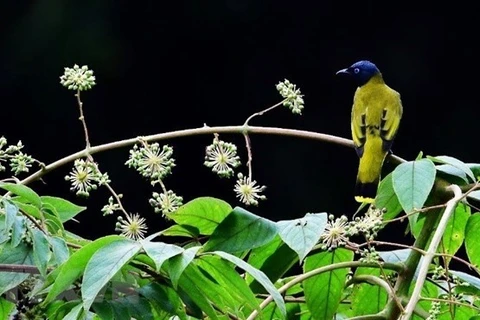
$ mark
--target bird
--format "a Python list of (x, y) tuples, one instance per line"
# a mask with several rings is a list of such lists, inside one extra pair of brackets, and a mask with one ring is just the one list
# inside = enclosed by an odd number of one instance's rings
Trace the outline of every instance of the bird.
[(358, 85), (354, 95), (351, 116), (351, 130), (352, 138), (356, 152), (359, 158), (359, 163), (354, 192), (354, 197), (357, 202), (364, 203), (374, 203), (381, 175), (383, 164), (387, 154), (391, 152), (392, 145), (397, 133), (403, 113), (403, 107), (400, 94), (386, 84), (382, 74), (375, 64), (367, 60), (361, 60), (344, 69), (338, 70), (336, 74), (345, 74), (351, 76)]

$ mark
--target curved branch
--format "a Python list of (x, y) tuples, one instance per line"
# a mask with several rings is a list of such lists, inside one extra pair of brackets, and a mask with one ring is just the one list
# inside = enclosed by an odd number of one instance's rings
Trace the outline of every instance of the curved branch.
[[(270, 127), (248, 126), (226, 126), (210, 127), (206, 126), (200, 128), (188, 129), (169, 132), (145, 136), (140, 138), (145, 141), (150, 142), (190, 136), (212, 134), (216, 133), (239, 134), (247, 133), (252, 134), (281, 135), (316, 140), (348, 147), (353, 148), (353, 143), (351, 140), (331, 135), (301, 130)], [(79, 158), (85, 157), (89, 154), (93, 154), (109, 150), (130, 146), (139, 142), (139, 138), (131, 138), (91, 147), (77, 152), (49, 164), (19, 182), (25, 185), (37, 180), (46, 174), (59, 167), (67, 164)], [(390, 158), (397, 163), (406, 162), (401, 158), (390, 154)]]
[[(365, 263), (358, 261), (350, 261), (346, 262), (342, 262), (321, 267), (318, 268), (297, 276), (278, 289), (279, 293), (281, 294), (285, 292), (290, 288), (295, 285), (307, 279), (320, 274), (338, 269), (347, 268), (359, 267), (363, 267), (380, 268), (380, 265), (377, 263)], [(251, 320), (255, 319), (258, 314), (260, 310), (264, 309), (269, 303), (273, 301), (273, 296), (269, 295), (260, 305), (258, 309), (254, 310), (249, 316), (246, 320)], [(403, 267), (401, 264), (393, 263), (383, 263), (381, 267), (399, 272), (403, 271)]]

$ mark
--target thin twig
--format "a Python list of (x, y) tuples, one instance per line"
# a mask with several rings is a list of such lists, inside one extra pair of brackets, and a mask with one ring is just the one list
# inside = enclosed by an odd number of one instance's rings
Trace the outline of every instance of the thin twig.
[(443, 213), (440, 221), (436, 229), (422, 263), (421, 263), (414, 289), (410, 299), (400, 319), (402, 320), (406, 320), (410, 319), (419, 299), (429, 268), (431, 261), (436, 254), (437, 248), (441, 240), (449, 219), (453, 213), (458, 203), (462, 198), (462, 190), (456, 185), (452, 185), (447, 188), (452, 190), (454, 194), (453, 198), (447, 202), (447, 206)]
[(438, 298), (420, 297), (420, 300), (436, 302), (439, 302), (451, 304), (456, 304), (456, 305), (468, 307), (477, 311), (480, 311), (480, 308), (479, 308), (474, 305), (466, 303), (460, 302), (461, 301), (442, 299)]
[(248, 117), (244, 124), (244, 126), (248, 126), (250, 120), (257, 116), (260, 116), (270, 111), (283, 104), (287, 99), (285, 99), (280, 102), (274, 105), (259, 112), (257, 112)]
[(251, 144), (250, 139), (247, 133), (243, 133), (243, 135), (245, 139), (246, 146), (248, 158), (247, 157), (248, 176), (249, 182), (252, 182), (253, 180), (252, 171), (252, 161), (253, 157), (252, 155)]
[(9, 264), (0, 264), (0, 272), (10, 272), (23, 273), (36, 274), (40, 274), (40, 273), (37, 267), (32, 265)]
[(80, 92), (82, 91), (78, 90), (77, 89), (77, 93), (74, 95), (76, 96), (79, 109), (80, 116), (79, 119), (81, 122), (84, 130), (86, 146), (86, 150), (89, 150), (90, 146), (90, 143), (88, 131), (87, 127), (86, 122), (83, 111), (83, 102), (81, 101)]

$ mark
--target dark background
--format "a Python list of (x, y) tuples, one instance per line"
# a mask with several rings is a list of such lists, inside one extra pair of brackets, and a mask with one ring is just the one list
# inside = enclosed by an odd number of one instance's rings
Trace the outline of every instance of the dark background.
[[(0, 133), (12, 143), (21, 139), (26, 146), (25, 151), (47, 164), (83, 148), (84, 139), (74, 95), (58, 83), (65, 66), (86, 64), (94, 70), (98, 85), (82, 95), (91, 140), (94, 145), (137, 136), (208, 125), (240, 125), (251, 114), (281, 100), (274, 85), (285, 78), (298, 85), (305, 95), (306, 107), (301, 117), (281, 108), (255, 120), (250, 124), (294, 128), (350, 137), (350, 110), (355, 84), (347, 79), (335, 76), (336, 71), (362, 59), (369, 59), (377, 64), (389, 85), (401, 93), (404, 106), (404, 116), (394, 148), (396, 155), (413, 160), (420, 151), (430, 155), (450, 155), (468, 162), (480, 161), (476, 146), (478, 116), (478, 26), (474, 8), (463, 7), (457, 15), (451, 7), (441, 13), (405, 11), (367, 1), (357, 2), (235, 0), (213, 1), (90, 1), (38, 0), (27, 4), (22, 1), (1, 1), (0, 6), (0, 102), (2, 110)], [(307, 212), (324, 212), (350, 215), (358, 208), (352, 197), (358, 159), (352, 149), (326, 143), (279, 136), (252, 136), (254, 178), (267, 186), (266, 194), (269, 199), (251, 211), (275, 221), (300, 217)], [(203, 165), (204, 147), (211, 142), (212, 136), (198, 136), (167, 141), (174, 147), (177, 166), (164, 183), (187, 201), (199, 196), (215, 196), (237, 205), (233, 189), (234, 180), (220, 180)], [(128, 157), (128, 148), (95, 155), (102, 169), (110, 174), (114, 188), (125, 196), (127, 210), (147, 216), (151, 233), (165, 227), (165, 221), (153, 212), (147, 201), (153, 188), (134, 171), (123, 165)], [(44, 177), (44, 183), (37, 182), (32, 185), (39, 193), (64, 197), (76, 203), (88, 206), (88, 210), (79, 216), (80, 224), (69, 226), (83, 236), (96, 237), (114, 232), (114, 217), (104, 218), (99, 210), (107, 202), (108, 192), (99, 189), (87, 200), (76, 198), (63, 178), (71, 170), (69, 165)], [(242, 136), (224, 135), (223, 139), (237, 142), (244, 164), (246, 155)], [(386, 164), (385, 172), (392, 171), (392, 165)], [(403, 228), (395, 228), (400, 236)]]

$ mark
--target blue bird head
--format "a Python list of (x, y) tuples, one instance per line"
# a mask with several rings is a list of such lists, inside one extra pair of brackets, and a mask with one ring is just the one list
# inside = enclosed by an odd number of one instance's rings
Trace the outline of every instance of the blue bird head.
[(336, 74), (347, 74), (352, 76), (360, 86), (365, 84), (375, 75), (380, 73), (379, 69), (377, 68), (375, 64), (371, 62), (366, 60), (362, 60), (355, 63), (349, 67), (338, 71)]

